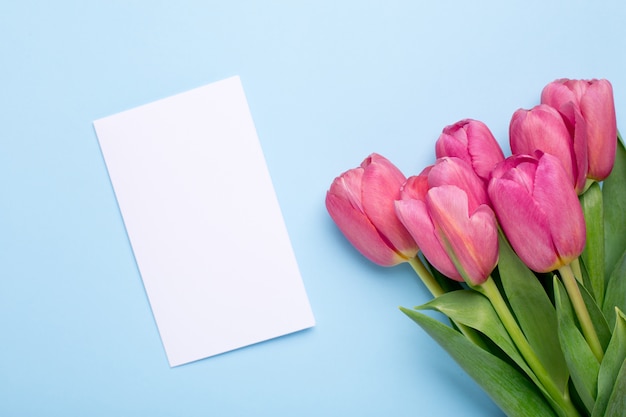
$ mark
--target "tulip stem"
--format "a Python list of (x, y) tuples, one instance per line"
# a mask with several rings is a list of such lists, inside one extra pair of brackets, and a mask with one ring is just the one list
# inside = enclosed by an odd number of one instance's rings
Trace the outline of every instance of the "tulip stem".
[(434, 297), (437, 297), (445, 293), (445, 292), (441, 286), (427, 269), (419, 258), (415, 256), (408, 261), (411, 266)]
[(571, 265), (572, 271), (576, 279), (582, 284), (583, 284), (583, 278), (579, 258), (577, 258), (572, 261), (570, 265)]
[(561, 407), (566, 416), (574, 417), (580, 415), (571, 401), (567, 390), (563, 393), (552, 379), (528, 342), (526, 338), (492, 278), (489, 277), (484, 283), (473, 287), (484, 295), (489, 299), (497, 314), (522, 356), (544, 388), (546, 393)]
[(604, 356), (604, 352), (584, 301), (570, 265), (566, 265), (558, 269), (559, 271), (581, 327), (584, 337), (596, 358), (601, 362)]
[[(429, 270), (427, 269), (419, 258), (416, 256), (408, 261), (409, 263), (420, 278), (424, 284), (435, 298), (442, 295), (446, 292), (436, 280)], [(476, 345), (485, 348), (486, 346), (484, 342), (476, 332), (471, 328), (455, 321), (451, 320), (454, 324), (465, 337)]]

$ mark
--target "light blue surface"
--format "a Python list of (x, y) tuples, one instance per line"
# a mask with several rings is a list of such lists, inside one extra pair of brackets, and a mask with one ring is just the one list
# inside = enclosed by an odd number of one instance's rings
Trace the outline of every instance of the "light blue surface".
[[(434, 142), (443, 127), (467, 116), (486, 122), (506, 148), (508, 122), (514, 109), (536, 105), (542, 86), (556, 78), (609, 78), (615, 89), (619, 126), (626, 127), (626, 8), (622, 1), (342, 2), (80, 1), (4, 1), (0, 7), (0, 376), (0, 416), (450, 416), (501, 416), (486, 395), (417, 327), (396, 309), (422, 303), (429, 298), (406, 264), (389, 270), (372, 265), (347, 244), (327, 215), (322, 201), (332, 179), (375, 151), (388, 157), (408, 175), (417, 173), (434, 158)], [(170, 370), (168, 366), (91, 123), (95, 119), (234, 75), (241, 77), (317, 321), (312, 329)]]

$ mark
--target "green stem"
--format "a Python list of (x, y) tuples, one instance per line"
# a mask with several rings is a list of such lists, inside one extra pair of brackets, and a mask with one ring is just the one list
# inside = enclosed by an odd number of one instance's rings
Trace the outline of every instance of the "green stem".
[(581, 294), (577, 283), (570, 265), (565, 265), (559, 269), (562, 279), (579, 322), (584, 336), (589, 346), (600, 363), (604, 355), (602, 347)]
[(572, 271), (576, 279), (582, 284), (583, 284), (583, 280), (582, 271), (580, 264), (579, 258), (577, 258), (572, 261), (570, 265), (571, 265)]
[(567, 391), (561, 392), (550, 376), (530, 345), (502, 296), (493, 279), (490, 276), (483, 284), (473, 287), (487, 297), (491, 302), (495, 310), (519, 351), (542, 385), (547, 393), (553, 400), (557, 404), (561, 407), (566, 416), (574, 417), (580, 415), (571, 400)]
[[(410, 259), (409, 263), (425, 285), (434, 297), (442, 296), (446, 292), (436, 280), (434, 277), (417, 256)], [(486, 349), (486, 346), (484, 342), (474, 329), (455, 321), (451, 320), (454, 324), (465, 337), (476, 345)]]
[(429, 290), (434, 297), (437, 297), (445, 293), (445, 292), (441, 286), (423, 264), (419, 258), (416, 256), (408, 261), (414, 270)]

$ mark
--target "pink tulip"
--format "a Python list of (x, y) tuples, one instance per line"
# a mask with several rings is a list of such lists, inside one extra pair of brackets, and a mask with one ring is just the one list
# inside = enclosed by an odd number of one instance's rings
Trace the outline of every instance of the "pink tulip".
[(483, 204), (489, 205), (489, 201), (486, 186), (476, 174), (468, 163), (459, 158), (453, 157), (439, 158), (433, 166), (426, 169), (428, 177), (428, 188), (432, 188), (444, 185), (454, 185), (465, 191), (468, 197), (472, 210)]
[(469, 163), (479, 177), (488, 182), (491, 171), (495, 165), (503, 160), (504, 156), (502, 151), (494, 136), (486, 125), (480, 121), (469, 119), (465, 119), (444, 128), (442, 133), (436, 143), (436, 157), (440, 158), (448, 156), (453, 157), (457, 157)]
[[(452, 157), (439, 159), (433, 167), (429, 167), (418, 176), (410, 177), (402, 188), (401, 195), (402, 199), (396, 202), (396, 213), (419, 246), (423, 254), (434, 267), (449, 278), (459, 281), (466, 279), (473, 285), (479, 285), (485, 281), (497, 264), (498, 256), (497, 228), (494, 213), (487, 203), (487, 195), (482, 181), (465, 161)], [(458, 270), (453, 260), (455, 256), (462, 271)]]
[(363, 161), (360, 167), (349, 170), (334, 180), (326, 196), (326, 206), (330, 215), (344, 235), (365, 257), (382, 266), (393, 266), (417, 256), (418, 246), (395, 214), (394, 201), (400, 197), (400, 188), (406, 179), (399, 169), (385, 158), (377, 154), (372, 154)]
[(599, 181), (604, 179), (610, 174), (615, 160), (617, 137), (617, 130), (615, 109), (612, 86), (608, 80), (580, 80), (560, 79), (549, 84), (542, 90), (541, 102), (556, 108), (568, 122), (570, 126), (576, 123), (576, 113), (579, 112), (586, 123), (586, 129), (588, 160), (587, 177)]
[(578, 193), (582, 192), (585, 186), (587, 173), (587, 146), (585, 122), (578, 116), (573, 136), (569, 132), (566, 122), (556, 109), (543, 103), (529, 110), (519, 109), (513, 114), (510, 125), (510, 146), (513, 154), (531, 154), (538, 150), (551, 154), (559, 159), (568, 175), (570, 182)]
[(515, 155), (505, 160), (494, 169), (488, 188), (488, 192), (499, 222), (512, 247), (527, 266), (537, 272), (549, 272), (568, 264), (580, 255), (584, 247), (586, 234), (583, 213), (576, 194), (570, 185), (570, 179), (558, 159), (550, 154), (537, 151), (534, 156), (524, 155)]

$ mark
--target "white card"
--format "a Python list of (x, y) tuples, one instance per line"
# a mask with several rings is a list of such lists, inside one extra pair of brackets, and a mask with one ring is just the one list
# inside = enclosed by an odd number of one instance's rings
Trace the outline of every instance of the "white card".
[(170, 365), (176, 366), (314, 326), (314, 320), (239, 77), (233, 77), (95, 121), (94, 126), (140, 272)]

